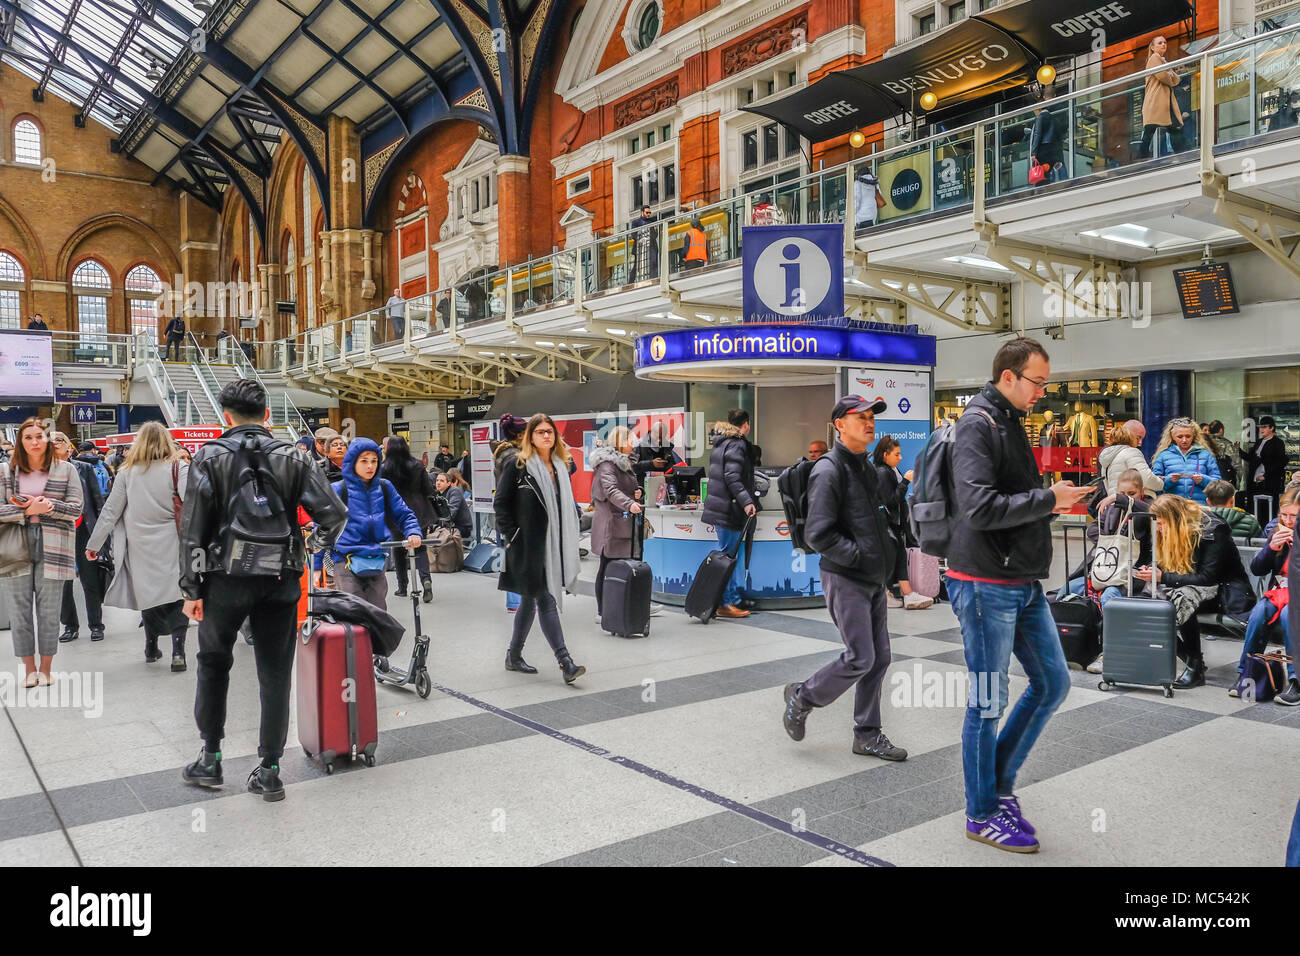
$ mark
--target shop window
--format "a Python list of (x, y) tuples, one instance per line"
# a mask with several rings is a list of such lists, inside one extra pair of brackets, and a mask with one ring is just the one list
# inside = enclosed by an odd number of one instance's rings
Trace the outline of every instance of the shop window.
[(25, 272), (17, 259), (8, 253), (0, 252), (0, 329), (21, 329), (21, 296), (25, 286)]
[(14, 159), (15, 163), (34, 165), (41, 165), (41, 134), (39, 129), (33, 121), (24, 119), (17, 122), (13, 127), (14, 147)]
[(126, 276), (125, 287), (132, 335), (146, 334), (155, 339), (159, 333), (158, 300), (162, 292), (162, 283), (155, 271), (145, 265), (138, 265), (130, 270)]

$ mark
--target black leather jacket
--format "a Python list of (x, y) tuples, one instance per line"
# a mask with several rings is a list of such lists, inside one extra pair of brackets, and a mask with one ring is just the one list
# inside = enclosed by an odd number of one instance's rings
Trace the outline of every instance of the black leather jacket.
[[(180, 589), (186, 599), (195, 600), (202, 598), (200, 563), (193, 558), (199, 552), (206, 553), (206, 568), (221, 568), (225, 557), (221, 552), (228, 524), (224, 511), (233, 479), (234, 454), (224, 443), (208, 442), (194, 456), (190, 467), (182, 520), (183, 530), (180, 553)], [(347, 509), (334, 493), (322, 471), (292, 446), (274, 437), (261, 425), (249, 424), (229, 429), (224, 436), (237, 442), (247, 436), (255, 436), (285, 496), (285, 504), (295, 518), (298, 505), (318, 524), (318, 538), (324, 546), (332, 546), (347, 522)], [(305, 550), (299, 535), (293, 535), (294, 548), (288, 571), (301, 571)]]
[(896, 546), (889, 530), (890, 512), (883, 498), (877, 473), (866, 454), (856, 456), (837, 440), (834, 447), (815, 463), (809, 479), (805, 537), (810, 547), (819, 554), (821, 568), (868, 584), (882, 586), (892, 579), (896, 558)]
[[(1055, 506), (1055, 494), (1042, 487), (1042, 478), (1023, 428), (1024, 413), (1014, 408), (990, 382), (968, 405), (955, 427), (953, 455), (954, 486), (956, 509), (948, 555), (949, 568), (971, 576), (1003, 580), (1041, 580), (1049, 575), (1052, 550), (1050, 526)], [(979, 410), (991, 415), (996, 427)]]
[(724, 424), (719, 430), (708, 466), (708, 492), (701, 515), (705, 523), (734, 530), (744, 529), (747, 519), (745, 508), (752, 504), (759, 507), (754, 488), (755, 451), (752, 445), (735, 426)]

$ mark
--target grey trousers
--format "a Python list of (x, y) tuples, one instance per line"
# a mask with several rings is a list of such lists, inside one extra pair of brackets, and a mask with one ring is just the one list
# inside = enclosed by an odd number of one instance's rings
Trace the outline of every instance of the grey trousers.
[(799, 694), (800, 702), (811, 707), (824, 707), (833, 702), (851, 687), (855, 688), (854, 720), (856, 737), (863, 737), (881, 727), (880, 700), (883, 681), (891, 659), (887, 622), (886, 592), (884, 588), (858, 582), (823, 568), (820, 574), (828, 609), (846, 647), (840, 657), (825, 666), (804, 683)]
[(38, 649), (41, 656), (52, 657), (57, 651), (64, 581), (47, 580), (44, 575), (44, 562), (40, 561), (33, 566), (30, 573), (4, 579), (11, 603), (11, 632), (15, 656), (20, 657), (34, 656)]
[(343, 592), (357, 596), (378, 608), (386, 610), (386, 600), (388, 592), (387, 574), (383, 573), (368, 577), (356, 577), (343, 563), (335, 565), (335, 579), (337, 588)]

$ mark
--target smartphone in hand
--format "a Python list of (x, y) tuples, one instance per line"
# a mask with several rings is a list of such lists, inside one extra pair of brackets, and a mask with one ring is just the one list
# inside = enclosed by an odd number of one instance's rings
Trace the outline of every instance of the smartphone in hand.
[(10, 497), (10, 503), (20, 507), (25, 507), (29, 504), (31, 500), (28, 496), (20, 494), (16, 494)]

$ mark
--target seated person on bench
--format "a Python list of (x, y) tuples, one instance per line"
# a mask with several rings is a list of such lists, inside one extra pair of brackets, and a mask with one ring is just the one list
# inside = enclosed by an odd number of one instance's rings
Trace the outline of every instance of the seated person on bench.
[(1204, 491), (1210, 506), (1209, 510), (1227, 523), (1234, 537), (1255, 538), (1260, 537), (1262, 533), (1258, 518), (1234, 506), (1235, 488), (1227, 481), (1219, 480), (1210, 483)]
[[(1269, 578), (1270, 589), (1256, 604), (1250, 616), (1238, 671), (1239, 676), (1243, 674), (1248, 655), (1263, 653), (1269, 643), (1282, 643), (1292, 660), (1287, 665), (1288, 684), (1284, 691), (1274, 698), (1274, 702), (1288, 706), (1300, 705), (1300, 686), (1294, 668), (1294, 649), (1288, 623), (1288, 562), (1291, 554), (1295, 522), (1300, 511), (1300, 487), (1291, 487), (1281, 496), (1279, 518), (1272, 524), (1267, 546), (1256, 553), (1251, 562), (1251, 573)], [(1230, 696), (1239, 697), (1241, 693), (1240, 682), (1229, 691)]]
[[(1085, 533), (1094, 546), (1099, 534), (1117, 534), (1128, 530), (1123, 525), (1130, 501), (1135, 513), (1147, 513), (1150, 508), (1150, 500), (1144, 487), (1140, 473), (1134, 469), (1127, 469), (1116, 478), (1116, 493), (1100, 501), (1097, 507), (1098, 521), (1088, 527)], [(1139, 544), (1139, 551), (1134, 568), (1149, 564), (1151, 559), (1149, 521), (1138, 521), (1132, 530)], [(1072, 577), (1069, 586), (1070, 593), (1085, 594), (1085, 582), (1088, 567), (1076, 569), (1077, 577)], [(1124, 595), (1124, 589), (1120, 587), (1107, 587), (1099, 597), (1103, 608), (1112, 598)]]

